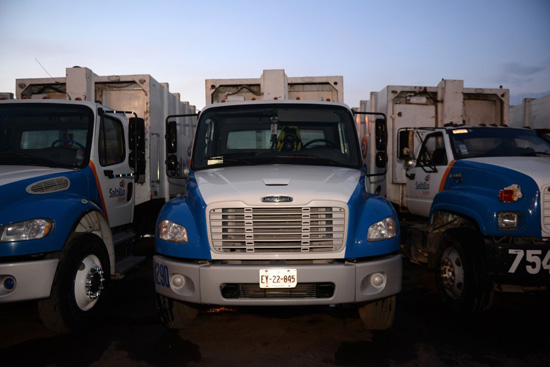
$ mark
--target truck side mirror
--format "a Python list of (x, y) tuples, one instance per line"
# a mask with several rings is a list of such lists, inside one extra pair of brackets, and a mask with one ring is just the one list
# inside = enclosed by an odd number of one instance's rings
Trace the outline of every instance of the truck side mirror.
[(381, 168), (385, 168), (387, 163), (388, 158), (387, 157), (387, 153), (384, 151), (379, 151), (381, 152), (377, 152), (375, 156), (375, 163), (376, 167)]
[(402, 149), (401, 158), (403, 159), (403, 163), (404, 167), (406, 170), (411, 168), (415, 166), (415, 161), (414, 157), (411, 153), (408, 147), (406, 147)]
[(387, 133), (386, 120), (384, 119), (379, 118), (375, 120), (375, 138), (376, 150), (381, 151), (386, 151), (387, 147)]
[(176, 170), (177, 168), (177, 156), (173, 154), (167, 157), (166, 164), (167, 170), (172, 171)]
[(167, 153), (169, 154), (178, 152), (177, 151), (177, 125), (175, 121), (171, 121), (167, 123), (166, 141), (166, 145)]
[(129, 163), (130, 167), (134, 169), (134, 174), (138, 176), (145, 174), (146, 161), (145, 160), (145, 124), (143, 118), (133, 117), (129, 119), (129, 151), (130, 149)]

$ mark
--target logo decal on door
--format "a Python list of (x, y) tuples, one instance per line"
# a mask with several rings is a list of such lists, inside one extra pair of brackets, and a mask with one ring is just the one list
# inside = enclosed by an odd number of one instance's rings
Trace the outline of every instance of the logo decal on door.
[(126, 192), (125, 185), (126, 187), (125, 180), (121, 180), (119, 184), (119, 187), (109, 189), (109, 197), (112, 198), (118, 198), (118, 202), (122, 202), (125, 200)]
[(429, 182), (430, 180), (430, 175), (426, 175), (428, 176), (425, 176), (424, 181), (420, 182), (415, 182), (415, 188), (418, 190), (429, 190), (430, 188)]

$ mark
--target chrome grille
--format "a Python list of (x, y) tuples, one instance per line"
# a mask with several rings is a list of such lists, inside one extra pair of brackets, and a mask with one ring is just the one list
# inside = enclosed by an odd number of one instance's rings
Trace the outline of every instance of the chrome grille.
[(542, 225), (545, 231), (550, 232), (550, 185), (543, 187), (541, 191), (542, 193), (541, 197), (542, 205)]
[(212, 209), (209, 213), (211, 237), (214, 251), (221, 252), (248, 252), (252, 253), (263, 252), (277, 253), (282, 252), (326, 252), (337, 251), (343, 247), (346, 220), (344, 208), (332, 206), (314, 207), (281, 207), (260, 207), (222, 208)]

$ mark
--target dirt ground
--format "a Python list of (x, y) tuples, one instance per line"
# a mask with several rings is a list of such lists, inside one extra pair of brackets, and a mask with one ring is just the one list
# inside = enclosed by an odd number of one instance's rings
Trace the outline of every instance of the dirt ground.
[(433, 274), (426, 272), (425, 267), (404, 261), (403, 291), (398, 295), (396, 319), (390, 333), (373, 334), (364, 330), (354, 307), (257, 307), (219, 310), (201, 313), (194, 327), (178, 331), (166, 329), (156, 315), (151, 256), (149, 252), (147, 262), (129, 273), (125, 279), (113, 282), (108, 310), (102, 321), (85, 333), (74, 335), (55, 335), (42, 326), (34, 302), (0, 304), (0, 366), (251, 366), (496, 366), (550, 366), (550, 298), (548, 294), (497, 294), (493, 309), (472, 319), (460, 319), (443, 308), (434, 287)]

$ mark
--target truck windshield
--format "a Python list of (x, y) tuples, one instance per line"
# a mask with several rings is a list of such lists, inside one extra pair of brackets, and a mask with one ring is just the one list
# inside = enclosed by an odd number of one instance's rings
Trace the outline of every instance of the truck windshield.
[(16, 165), (43, 166), (69, 168), (81, 168), (85, 166), (89, 157), (89, 146), (91, 138), (93, 122), (93, 113), (91, 109), (82, 105), (30, 103), (0, 104), (0, 165)]
[(192, 161), (192, 169), (197, 170), (238, 165), (282, 164), (325, 165), (359, 168), (361, 164), (358, 141), (351, 114), (346, 108), (332, 105), (328, 106), (291, 104), (270, 104), (252, 105), (248, 104), (215, 108), (206, 111), (201, 115), (197, 130)]
[(536, 132), (528, 129), (495, 127), (463, 127), (465, 128), (454, 129), (450, 131), (451, 138), (455, 155), (458, 159), (465, 158), (511, 156), (550, 156), (550, 143), (539, 137)]

